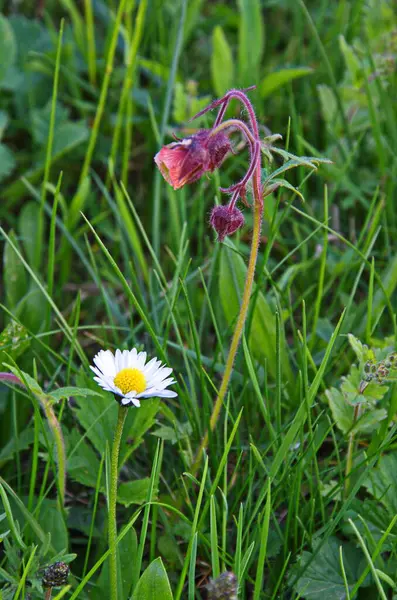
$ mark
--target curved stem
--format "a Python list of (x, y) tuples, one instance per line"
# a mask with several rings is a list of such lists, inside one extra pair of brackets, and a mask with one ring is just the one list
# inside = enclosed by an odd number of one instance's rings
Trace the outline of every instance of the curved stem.
[[(234, 362), (246, 320), (254, 279), (255, 269), (257, 260), (261, 229), (263, 207), (263, 203), (261, 195), (260, 176), (260, 161), (253, 176), (254, 206), (254, 217), (253, 232), (251, 244), (251, 249), (243, 295), (239, 314), (233, 335), (220, 388), (213, 409), (210, 420), (210, 429), (211, 433), (215, 428), (230, 381)], [(197, 470), (203, 451), (207, 447), (209, 434), (208, 429), (204, 436), (194, 462), (192, 469), (194, 474)]]
[(129, 409), (120, 405), (118, 412), (118, 419), (115, 432), (111, 460), (111, 475), (109, 501), (108, 514), (108, 540), (110, 552), (109, 562), (110, 578), (110, 596), (111, 600), (117, 600), (118, 596), (117, 563), (117, 522), (116, 517), (117, 495), (118, 473), (119, 452), (124, 423)]

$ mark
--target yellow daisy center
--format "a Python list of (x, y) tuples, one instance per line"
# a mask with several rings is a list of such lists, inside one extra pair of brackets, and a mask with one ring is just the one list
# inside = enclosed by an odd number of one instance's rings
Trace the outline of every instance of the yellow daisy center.
[(143, 374), (139, 369), (133, 368), (124, 368), (116, 375), (114, 379), (114, 383), (121, 391), (124, 395), (134, 390), (138, 394), (143, 392), (146, 388), (146, 380)]

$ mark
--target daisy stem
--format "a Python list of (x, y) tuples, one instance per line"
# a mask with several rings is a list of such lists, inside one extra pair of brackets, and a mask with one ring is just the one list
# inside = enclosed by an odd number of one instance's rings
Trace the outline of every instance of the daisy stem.
[[(260, 180), (260, 158), (259, 156), (253, 179), (254, 207), (254, 217), (253, 230), (250, 255), (242, 300), (238, 317), (232, 339), (220, 388), (212, 411), (209, 428), (211, 432), (215, 429), (226, 393), (228, 388), (232, 372), (233, 366), (243, 331), (248, 311), (250, 298), (251, 296), (258, 253), (260, 238), (263, 209), (263, 204)], [(209, 436), (208, 429), (203, 438), (192, 468), (193, 475), (197, 471), (203, 452), (207, 448)]]
[(115, 432), (111, 460), (111, 475), (108, 514), (108, 540), (110, 552), (110, 562), (109, 566), (110, 574), (110, 596), (111, 600), (117, 600), (118, 596), (117, 561), (117, 525), (116, 514), (117, 498), (118, 476), (119, 450), (124, 424), (128, 410), (128, 408), (120, 405), (118, 411), (118, 419)]

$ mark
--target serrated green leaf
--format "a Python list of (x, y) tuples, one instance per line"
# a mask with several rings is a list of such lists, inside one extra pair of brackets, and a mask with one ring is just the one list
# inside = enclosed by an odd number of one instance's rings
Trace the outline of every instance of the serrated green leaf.
[(28, 449), (33, 442), (34, 436), (34, 432), (32, 428), (28, 427), (18, 434), (18, 438), (12, 436), (7, 443), (1, 450), (0, 455), (0, 464), (8, 461), (13, 459), (16, 452), (20, 452)]
[(49, 394), (54, 401), (59, 401), (64, 398), (77, 397), (97, 396), (101, 396), (102, 393), (91, 390), (91, 389), (69, 386), (67, 387), (59, 388), (50, 392)]
[(216, 26), (213, 31), (212, 40), (213, 51), (211, 57), (211, 65), (212, 83), (216, 93), (218, 96), (222, 96), (225, 92), (233, 86), (234, 74), (234, 66), (232, 52), (222, 28), (220, 26)]
[[(127, 507), (133, 504), (142, 504), (146, 501), (150, 484), (150, 478), (145, 478), (143, 479), (131, 481), (124, 483), (119, 484), (118, 493), (117, 499), (118, 503), (122, 504)], [(156, 489), (154, 492), (154, 497), (158, 496)]]
[(387, 411), (384, 409), (374, 409), (368, 411), (362, 415), (354, 425), (353, 431), (357, 432), (356, 431), (369, 434), (377, 430), (379, 426), (380, 422), (387, 418)]
[[(19, 258), (9, 242), (7, 241), (4, 248), (3, 263), (4, 268), (3, 275), (7, 306), (12, 310), (14, 310), (21, 299), (27, 292), (27, 282), (26, 271)], [(18, 241), (13, 231), (11, 231), (9, 235), (11, 242), (20, 250)]]
[(36, 380), (27, 373), (23, 371), (17, 370), (14, 366), (10, 365), (6, 365), (9, 370), (17, 377), (23, 382), (23, 384), (28, 386), (29, 390), (34, 394), (40, 397), (41, 396), (46, 396), (41, 387)]
[[(340, 561), (339, 548), (342, 547), (343, 564), (349, 589), (352, 589), (360, 574), (360, 568), (361, 554), (353, 544), (343, 542), (334, 537), (330, 537), (320, 549), (318, 553), (314, 550), (315, 557), (310, 563), (307, 568), (294, 586), (300, 597), (312, 600), (345, 600), (346, 596), (346, 590), (341, 568)], [(312, 559), (312, 554), (308, 552), (303, 552), (300, 562), (295, 569), (300, 569)]]
[(149, 565), (139, 580), (132, 597), (132, 600), (173, 600), (173, 596), (167, 574), (163, 564), (161, 558), (158, 558)]
[(381, 456), (376, 467), (369, 472), (368, 477), (363, 484), (371, 495), (387, 508), (393, 516), (397, 511), (397, 481), (396, 477), (397, 469), (397, 453), (394, 452), (389, 454)]
[(313, 69), (306, 67), (296, 67), (292, 68), (287, 68), (276, 71), (267, 75), (262, 81), (259, 88), (261, 96), (265, 98), (272, 94), (273, 92), (287, 83), (312, 73)]
[(341, 392), (335, 388), (330, 388), (332, 389), (326, 390), (326, 394), (334, 420), (338, 428), (346, 435), (351, 429), (354, 422), (354, 408), (346, 402), (345, 398)]
[(9, 22), (6, 17), (0, 14), (0, 81), (3, 80), (9, 68), (14, 64), (16, 56), (16, 42), (13, 30)]
[(270, 188), (278, 189), (279, 187), (283, 187), (290, 190), (291, 191), (297, 195), (304, 201), (304, 197), (301, 192), (286, 180), (282, 179), (277, 179), (277, 178), (271, 180)]

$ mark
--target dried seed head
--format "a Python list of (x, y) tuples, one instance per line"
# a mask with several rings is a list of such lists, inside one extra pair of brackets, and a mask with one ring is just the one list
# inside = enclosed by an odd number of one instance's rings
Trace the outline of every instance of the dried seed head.
[(241, 211), (235, 207), (219, 205), (214, 207), (211, 213), (210, 222), (211, 225), (218, 235), (218, 239), (221, 243), (225, 237), (232, 234), (244, 225), (244, 217)]
[(70, 570), (69, 566), (63, 562), (57, 562), (45, 568), (44, 574), (42, 579), (42, 583), (43, 587), (49, 588), (56, 587), (60, 587), (66, 585)]
[(208, 593), (208, 600), (237, 600), (237, 595), (238, 583), (236, 575), (232, 572), (223, 572), (216, 580), (211, 580), (207, 587)]

